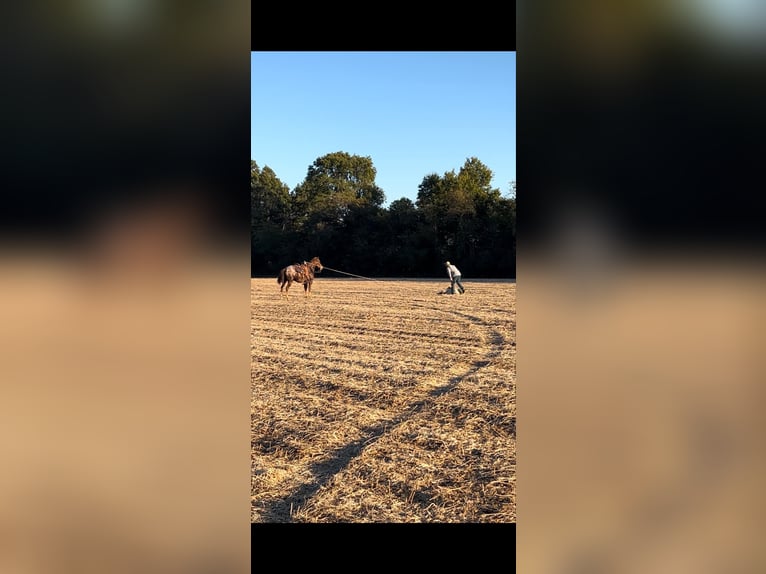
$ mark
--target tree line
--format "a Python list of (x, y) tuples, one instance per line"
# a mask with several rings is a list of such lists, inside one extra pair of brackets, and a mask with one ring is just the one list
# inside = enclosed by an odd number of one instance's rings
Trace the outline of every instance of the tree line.
[(385, 209), (385, 192), (375, 183), (376, 171), (371, 158), (338, 151), (318, 158), (309, 167), (305, 179), (291, 191), (267, 165), (262, 168), (251, 158), (251, 277), (275, 275), (286, 265), (316, 256), (332, 268), (367, 277), (431, 277), (444, 275), (443, 261), (450, 260), (459, 266), (465, 277), (504, 278), (515, 277), (516, 243), (516, 209), (515, 182), (509, 182), (510, 187), (506, 195), (491, 187), (492, 171), (475, 157), (468, 158), (458, 171), (452, 170), (441, 175), (430, 173), (419, 184), (416, 202), (406, 198), (396, 199)]

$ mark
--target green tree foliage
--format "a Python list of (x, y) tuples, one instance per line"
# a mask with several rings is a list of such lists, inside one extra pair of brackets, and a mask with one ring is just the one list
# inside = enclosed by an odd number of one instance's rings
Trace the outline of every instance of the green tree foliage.
[(291, 200), (288, 186), (280, 181), (272, 169), (266, 166), (261, 170), (256, 162), (251, 160), (250, 198), (251, 202), (251, 272), (261, 268), (272, 272), (291, 251), (290, 242), (283, 239), (294, 233), (291, 227)]
[(299, 224), (321, 229), (329, 225), (342, 224), (351, 211), (356, 208), (373, 207), (380, 207), (386, 199), (384, 193), (375, 183), (376, 172), (371, 158), (352, 155), (339, 151), (318, 158), (309, 168), (305, 180), (297, 186), (293, 198), (297, 211), (300, 215)]
[(250, 182), (251, 204), (251, 225), (255, 226), (267, 223), (285, 229), (289, 219), (291, 202), (289, 188), (286, 184), (282, 183), (270, 167), (266, 166), (261, 170), (255, 161), (251, 160), (251, 178)]
[(292, 198), (295, 216), (294, 225), (306, 252), (317, 253), (325, 251), (331, 244), (336, 265), (354, 265), (357, 269), (373, 272), (372, 266), (364, 255), (372, 247), (385, 196), (382, 190), (375, 183), (376, 171), (370, 157), (362, 157), (339, 151), (317, 158), (308, 169), (306, 178), (295, 188)]
[(515, 181), (512, 195), (505, 197), (491, 185), (493, 172), (476, 157), (468, 158), (458, 172), (451, 170), (440, 176), (434, 172), (426, 175), (419, 186), (416, 203), (406, 198), (394, 201), (384, 210), (385, 195), (375, 182), (376, 172), (371, 158), (352, 155), (339, 151), (318, 158), (308, 169), (306, 178), (291, 193), (268, 167), (259, 170), (255, 161), (251, 161), (251, 194), (253, 231), (252, 270), (254, 274), (273, 273), (287, 263), (317, 255), (334, 268), (368, 276), (443, 276), (443, 260), (449, 259), (458, 262), (466, 277), (515, 277), (515, 226), (516, 214)]
[(431, 267), (433, 263), (430, 236), (424, 222), (423, 214), (409, 198), (402, 198), (391, 203), (384, 217), (384, 227), (385, 241), (381, 250), (381, 259), (385, 264), (381, 274), (391, 276), (417, 276), (423, 274), (422, 266)]
[(463, 273), (470, 274), (482, 273), (487, 276), (507, 276), (515, 271), (515, 248), (510, 236), (503, 236), (510, 229), (506, 218), (514, 211), (509, 209), (499, 189), (491, 188), (492, 171), (477, 158), (473, 157), (467, 159), (457, 174), (454, 170), (445, 173), (441, 177), (433, 173), (426, 176), (418, 187), (417, 206), (422, 213), (425, 224), (430, 231), (431, 255), (436, 260), (450, 259), (461, 262)]

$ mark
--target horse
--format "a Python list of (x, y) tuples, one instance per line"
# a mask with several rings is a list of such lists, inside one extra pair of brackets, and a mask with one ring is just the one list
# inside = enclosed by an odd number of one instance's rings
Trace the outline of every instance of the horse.
[(315, 277), (314, 273), (322, 271), (323, 267), (319, 258), (315, 256), (311, 261), (290, 265), (280, 270), (277, 281), (280, 286), (280, 293), (287, 297), (290, 286), (294, 282), (304, 285), (304, 295), (309, 297), (312, 284)]

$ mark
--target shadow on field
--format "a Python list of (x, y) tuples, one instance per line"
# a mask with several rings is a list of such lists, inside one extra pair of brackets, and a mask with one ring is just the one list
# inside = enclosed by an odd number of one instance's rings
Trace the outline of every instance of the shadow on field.
[[(292, 509), (300, 508), (336, 475), (349, 465), (351, 461), (361, 454), (362, 450), (376, 441), (432, 404), (435, 400), (454, 389), (459, 383), (490, 364), (500, 353), (505, 343), (505, 337), (498, 331), (490, 329), (491, 350), (480, 360), (474, 361), (469, 369), (464, 373), (451, 378), (447, 383), (428, 392), (424, 398), (409, 405), (399, 416), (387, 419), (373, 426), (362, 429), (360, 438), (331, 453), (325, 458), (312, 465), (310, 469), (316, 480), (304, 484), (286, 498), (273, 501), (264, 505), (259, 511), (262, 521), (272, 523), (292, 522)], [(480, 318), (450, 310), (449, 313), (460, 315), (473, 323), (487, 325)], [(515, 435), (515, 420), (513, 430)]]

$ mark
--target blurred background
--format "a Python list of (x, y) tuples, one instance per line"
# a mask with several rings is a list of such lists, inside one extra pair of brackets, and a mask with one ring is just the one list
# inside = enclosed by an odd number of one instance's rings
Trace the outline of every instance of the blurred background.
[(673, 573), (760, 572), (766, 567), (762, 540), (766, 460), (763, 447), (764, 316), (764, 232), (762, 203), (766, 81), (766, 10), (762, 2), (708, 0), (518, 3), (518, 227), (518, 493), (517, 568), (523, 573)]
[(249, 221), (248, 216), (250, 3), (245, 1), (34, 0), (2, 7), (0, 54), (2, 127), (0, 237), (0, 452), (4, 469), (0, 476), (0, 572), (100, 572), (249, 572)]

